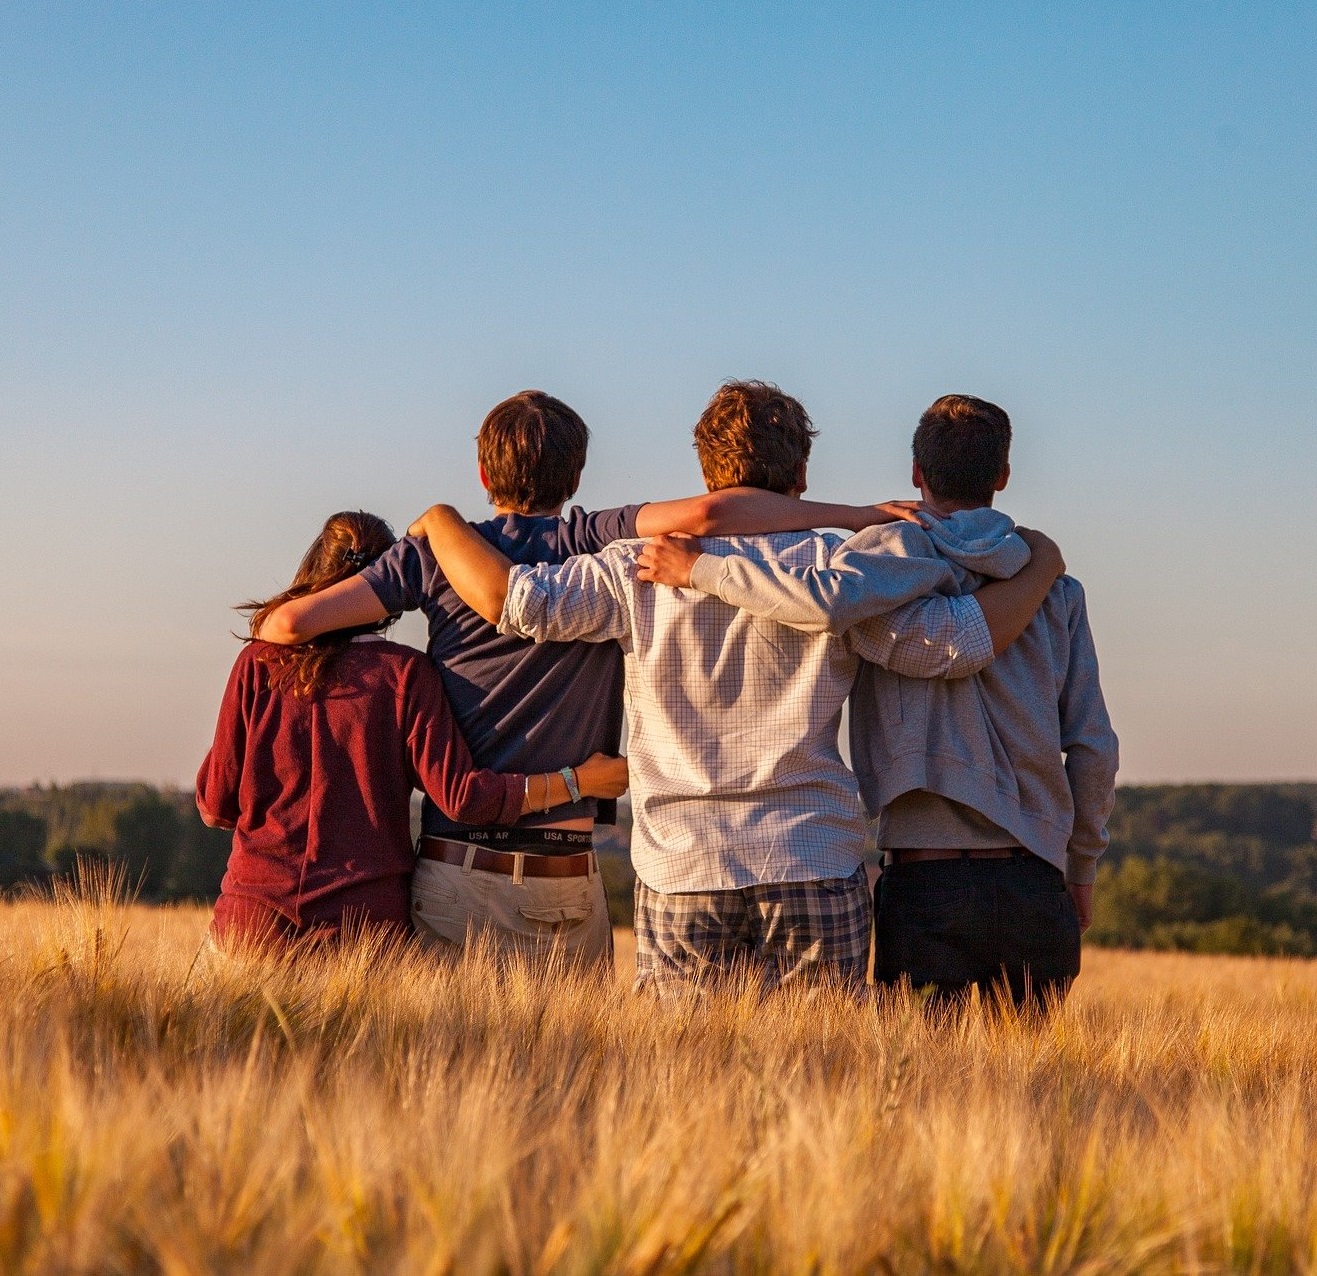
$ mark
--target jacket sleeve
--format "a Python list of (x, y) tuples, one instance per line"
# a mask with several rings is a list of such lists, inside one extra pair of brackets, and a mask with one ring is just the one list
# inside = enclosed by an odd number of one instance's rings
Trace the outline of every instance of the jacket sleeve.
[(1115, 780), (1119, 764), (1118, 741), (1111, 724), (1100, 686), (1096, 652), (1087, 617), (1083, 587), (1071, 578), (1062, 578), (1067, 585), (1069, 648), (1066, 671), (1059, 695), (1059, 718), (1067, 778), (1074, 804), (1074, 824), (1067, 850), (1066, 880), (1075, 884), (1091, 884), (1096, 878), (1096, 862), (1108, 844), (1107, 822), (1114, 804)]
[(629, 594), (632, 562), (619, 548), (609, 547), (600, 554), (573, 557), (561, 565), (514, 566), (509, 577), (507, 594), (498, 632), (545, 642), (589, 641), (594, 642), (617, 640), (629, 651), (631, 609)]
[(916, 600), (887, 615), (857, 625), (846, 633), (847, 646), (857, 655), (899, 675), (914, 678), (963, 678), (979, 672), (994, 660), (993, 640), (981, 607), (972, 595), (948, 597), (936, 595)]
[(519, 817), (525, 792), (525, 775), (505, 774), (477, 768), (453, 715), (438, 672), (425, 660), (415, 660), (404, 703), (405, 735), (409, 762), (413, 770), (413, 780), (451, 820), (474, 824), (512, 825)]
[(888, 613), (930, 592), (958, 593), (955, 575), (949, 564), (935, 555), (912, 552), (911, 540), (926, 539), (921, 531), (904, 524), (868, 528), (836, 548), (826, 566), (792, 567), (773, 560), (761, 563), (741, 556), (700, 555), (692, 570), (690, 585), (743, 610), (805, 632), (839, 635), (856, 624)]
[(240, 791), (246, 747), (252, 693), (252, 658), (244, 650), (232, 668), (220, 708), (213, 743), (196, 776), (195, 795), (196, 805), (204, 823), (211, 827), (234, 829), (240, 817)]

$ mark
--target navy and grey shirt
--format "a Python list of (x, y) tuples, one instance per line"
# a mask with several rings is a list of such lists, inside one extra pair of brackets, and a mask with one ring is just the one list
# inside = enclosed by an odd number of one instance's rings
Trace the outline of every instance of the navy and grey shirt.
[[(594, 752), (618, 753), (623, 713), (623, 657), (617, 643), (537, 643), (502, 634), (461, 601), (441, 572), (424, 537), (406, 537), (361, 574), (390, 613), (421, 608), (428, 619), (428, 654), (439, 670), (453, 711), (478, 767), (535, 774), (582, 762)], [(562, 563), (574, 555), (596, 553), (612, 541), (635, 537), (639, 504), (590, 513), (574, 507), (565, 517), (531, 517), (509, 513), (472, 526), (515, 564)], [(541, 826), (574, 817), (595, 817), (598, 823), (615, 822), (615, 803), (588, 799), (520, 819), (523, 827)], [(421, 825), (427, 835), (448, 836), (467, 827), (449, 820), (426, 796)]]

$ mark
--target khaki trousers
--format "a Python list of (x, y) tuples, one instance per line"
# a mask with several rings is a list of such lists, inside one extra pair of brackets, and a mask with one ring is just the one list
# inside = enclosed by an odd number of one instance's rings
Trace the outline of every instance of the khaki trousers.
[(496, 953), (540, 959), (558, 950), (571, 960), (588, 963), (613, 963), (612, 931), (602, 877), (596, 868), (588, 877), (556, 878), (523, 877), (521, 882), (510, 876), (419, 858), (412, 883), (412, 914), (417, 938), (424, 946), (460, 948), (477, 936), (490, 940)]

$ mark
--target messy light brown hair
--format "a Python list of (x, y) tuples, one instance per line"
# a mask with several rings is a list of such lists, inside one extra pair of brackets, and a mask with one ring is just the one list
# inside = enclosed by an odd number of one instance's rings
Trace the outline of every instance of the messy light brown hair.
[[(237, 610), (250, 613), (248, 641), (256, 640), (266, 619), (283, 603), (321, 591), (356, 574), (387, 551), (397, 541), (387, 521), (365, 511), (347, 511), (331, 516), (304, 556), (289, 588), (265, 601), (249, 601)], [(375, 624), (329, 632), (300, 645), (269, 648), (262, 657), (271, 669), (271, 685), (290, 689), (294, 695), (307, 697), (326, 685), (334, 663), (355, 635), (386, 630), (396, 618), (391, 616)]]
[(744, 485), (784, 494), (798, 485), (801, 465), (809, 459), (812, 440), (817, 434), (803, 405), (772, 384), (761, 381), (728, 381), (711, 397), (694, 430), (694, 441), (705, 481), (711, 491)]
[(477, 436), (477, 452), (492, 503), (524, 514), (553, 509), (565, 503), (577, 490), (586, 459), (590, 431), (581, 417), (564, 402), (538, 390), (525, 390), (497, 404), (486, 417)]

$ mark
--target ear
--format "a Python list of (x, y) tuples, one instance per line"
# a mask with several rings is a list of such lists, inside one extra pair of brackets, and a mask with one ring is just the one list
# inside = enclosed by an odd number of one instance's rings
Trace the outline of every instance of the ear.
[(924, 477), (920, 466), (917, 461), (912, 461), (912, 472), (911, 481), (913, 486), (918, 490), (922, 491), (924, 486)]
[(1010, 466), (1008, 462), (1004, 467), (995, 484), (993, 490), (997, 492), (1003, 491), (1006, 487), (1009, 481), (1010, 475)]
[(490, 486), (486, 472), (482, 464), (478, 463), (478, 471), (479, 481), (484, 489), (488, 494)]
[(797, 493), (801, 495), (807, 490), (807, 461), (803, 460), (798, 463), (796, 474), (794, 487)]

